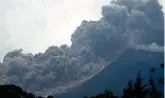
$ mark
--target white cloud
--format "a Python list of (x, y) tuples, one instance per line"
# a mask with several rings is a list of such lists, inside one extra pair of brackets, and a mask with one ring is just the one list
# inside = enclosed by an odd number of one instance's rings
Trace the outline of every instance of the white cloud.
[(160, 46), (155, 43), (151, 43), (153, 44), (143, 45), (137, 45), (136, 48), (137, 49), (149, 51), (154, 52), (164, 52), (164, 46)]
[(70, 36), (81, 22), (84, 19), (90, 20), (93, 19), (97, 19), (101, 16), (100, 11), (101, 6), (109, 3), (109, 0), (0, 0), (0, 45), (1, 43), (0, 50), (0, 58), (1, 60), (5, 53), (16, 48), (23, 48), (25, 52), (34, 52), (32, 53), (40, 52), (44, 51), (48, 46), (52, 45), (71, 44), (70, 40)]

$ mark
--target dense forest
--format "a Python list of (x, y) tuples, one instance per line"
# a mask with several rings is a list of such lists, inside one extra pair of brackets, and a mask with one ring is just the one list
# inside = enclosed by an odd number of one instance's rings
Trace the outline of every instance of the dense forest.
[[(34, 54), (30, 53), (22, 53), (23, 49), (17, 49), (6, 53), (2, 62), (0, 62), (0, 79), (1, 91), (6, 88), (6, 95), (8, 96), (13, 92), (10, 92), (10, 87), (17, 90), (22, 92), (23, 96), (28, 96), (30, 95), (22, 90), (23, 89), (28, 92), (33, 93), (36, 95), (48, 96), (49, 95), (56, 95), (71, 91), (72, 88), (77, 87), (85, 82), (87, 82), (115, 62), (115, 64), (122, 55), (130, 48), (136, 51), (141, 50), (153, 52), (148, 54), (145, 52), (141, 53), (146, 55), (144, 59), (142, 54), (136, 58), (140, 59), (135, 63), (142, 63), (142, 68), (162, 62), (163, 57), (158, 55), (163, 55), (164, 51), (164, 14), (161, 6), (158, 0), (111, 0), (110, 4), (105, 5), (101, 8), (101, 12), (102, 16), (99, 20), (95, 21), (91, 21), (83, 20), (80, 26), (77, 27), (71, 36), (71, 46), (66, 45), (56, 46), (51, 46), (46, 49), (45, 52), (41, 53)], [(155, 85), (151, 76), (149, 83), (149, 88), (145, 86), (142, 90), (141, 78), (138, 74), (137, 78), (138, 80), (134, 82), (129, 82), (128, 87), (123, 90), (123, 96), (127, 96), (127, 93), (135, 95), (134, 91), (139, 90), (139, 94), (136, 96), (132, 96), (135, 97), (140, 98), (141, 94), (145, 92), (145, 98), (147, 93), (151, 97), (150, 94), (157, 94)], [(103, 93), (91, 98), (101, 98), (110, 94), (113, 96), (109, 87), (108, 88), (105, 93)], [(135, 58), (130, 61), (124, 58), (132, 58), (132, 54), (136, 52), (132, 52), (129, 57), (123, 57), (119, 65), (126, 62), (129, 64), (129, 62), (134, 62)], [(18, 88), (14, 85), (20, 86)], [(141, 73), (145, 72), (140, 70)], [(132, 98), (130, 97), (123, 97), (126, 98)], [(29, 96), (24, 98), (30, 98)], [(147, 79), (146, 77), (143, 78)], [(157, 96), (159, 95), (152, 95)]]

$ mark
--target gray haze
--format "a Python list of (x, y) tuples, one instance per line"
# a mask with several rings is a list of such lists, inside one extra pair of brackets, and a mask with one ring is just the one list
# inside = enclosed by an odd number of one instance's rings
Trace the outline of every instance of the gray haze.
[(23, 48), (25, 52), (29, 52), (36, 53), (45, 51), (45, 50), (48, 46), (66, 44), (71, 45), (70, 36), (73, 33), (76, 28), (80, 24), (82, 20), (97, 20), (101, 17), (100, 10), (101, 6), (108, 4), (110, 0), (0, 0), (0, 45), (1, 43), (0, 50), (0, 61), (1, 61), (4, 55), (9, 51), (20, 48)]

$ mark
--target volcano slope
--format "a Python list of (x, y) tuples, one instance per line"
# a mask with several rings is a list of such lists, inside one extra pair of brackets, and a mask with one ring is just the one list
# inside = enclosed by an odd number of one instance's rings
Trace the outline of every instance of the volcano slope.
[[(115, 95), (121, 95), (123, 88), (125, 88), (127, 84), (130, 79), (134, 80), (135, 79), (138, 72), (139, 70), (143, 79), (143, 83), (148, 82), (150, 68), (159, 68), (161, 63), (163, 63), (164, 59), (163, 53), (161, 52), (151, 52), (142, 50), (128, 49), (115, 61), (108, 66), (102, 71), (98, 74), (96, 75), (92, 78), (80, 85), (71, 89), (67, 92), (59, 95), (54, 95), (55, 97), (60, 98), (83, 98), (83, 96), (92, 96), (98, 94), (103, 91), (107, 88), (112, 90)], [(158, 71), (154, 74), (158, 76), (163, 76), (163, 71), (158, 69)], [(160, 89), (163, 90), (163, 87), (159, 86)]]

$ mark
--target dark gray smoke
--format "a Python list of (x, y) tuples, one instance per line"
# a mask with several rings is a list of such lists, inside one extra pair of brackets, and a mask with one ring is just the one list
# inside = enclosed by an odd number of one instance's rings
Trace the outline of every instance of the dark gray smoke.
[(81, 25), (77, 27), (71, 38), (72, 44), (70, 47), (66, 45), (61, 45), (60, 47), (54, 46), (49, 47), (44, 53), (32, 54), (26, 54), (22, 53), (22, 49), (12, 51), (7, 53), (2, 63), (0, 63), (0, 76), (1, 84), (11, 83), (19, 85), (25, 89), (32, 92), (46, 94), (57, 93), (61, 93), (67, 90), (76, 84), (79, 84), (87, 79), (88, 79), (99, 72), (107, 65), (112, 61), (119, 57), (127, 48), (132, 47), (138, 49), (142, 49), (148, 51), (159, 52), (163, 52), (164, 38), (164, 22), (164, 15), (161, 9), (161, 5), (159, 4), (157, 0), (113, 0), (110, 5), (103, 6), (101, 10), (102, 16), (99, 21), (82, 21)]
[[(104, 59), (100, 57), (96, 57), (95, 55), (89, 54), (84, 53), (74, 57), (70, 57), (70, 48), (66, 45), (62, 45), (61, 47), (53, 46), (49, 47), (44, 53), (39, 53), (34, 55), (30, 54), (24, 54), (22, 53), (22, 49), (12, 51), (7, 53), (4, 59), (3, 63), (0, 64), (0, 80), (1, 80), (0, 84), (16, 84), (31, 92), (33, 91), (39, 94), (50, 94), (48, 91), (53, 89), (53, 93), (62, 92), (69, 86), (73, 85), (72, 82), (76, 83), (77, 82), (85, 79), (91, 77), (91, 76), (96, 74), (104, 68), (108, 63)], [(88, 51), (86, 50), (85, 50), (86, 53)], [(84, 49), (80, 50), (84, 51)]]

